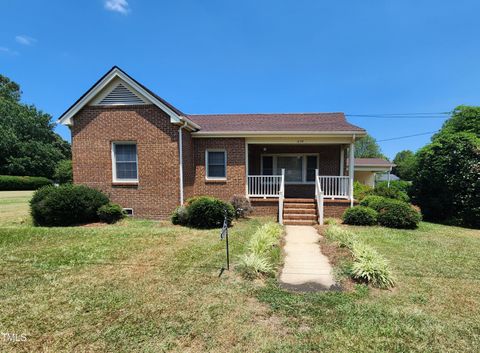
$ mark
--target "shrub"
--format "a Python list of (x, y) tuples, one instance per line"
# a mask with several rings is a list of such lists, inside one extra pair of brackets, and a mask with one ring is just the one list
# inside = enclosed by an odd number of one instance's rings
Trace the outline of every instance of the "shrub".
[(253, 211), (253, 207), (252, 207), (249, 199), (248, 199), (244, 196), (238, 195), (234, 195), (231, 200), (230, 202), (235, 210), (235, 214), (236, 218), (245, 218), (250, 215)]
[(120, 205), (113, 203), (110, 202), (102, 206), (97, 210), (97, 214), (100, 220), (107, 223), (112, 224), (126, 217), (126, 214)]
[(250, 279), (254, 279), (262, 275), (268, 275), (274, 273), (274, 267), (270, 262), (267, 256), (263, 254), (258, 254), (251, 252), (252, 253), (242, 255), (239, 260), (238, 268), (244, 278)]
[(52, 181), (46, 178), (42, 177), (18, 176), (0, 176), (0, 191), (7, 191), (30, 190), (36, 190), (44, 186), (48, 185), (52, 185)]
[[(433, 139), (431, 143), (417, 152), (417, 166), (412, 187), (413, 202), (419, 205), (426, 220), (461, 225), (480, 229), (480, 180), (479, 176), (480, 170), (480, 134), (471, 132), (457, 132), (455, 133), (441, 133)], [(457, 124), (467, 124), (468, 118), (463, 122)], [(476, 125), (480, 119), (477, 115)], [(452, 125), (445, 123), (447, 127)]]
[(72, 183), (73, 179), (72, 172), (72, 161), (70, 160), (61, 160), (57, 165), (55, 169), (54, 175), (53, 177), (56, 182), (60, 184), (71, 183)]
[(398, 201), (390, 201), (380, 212), (378, 216), (378, 222), (383, 226), (391, 228), (410, 229), (415, 229), (418, 225), (421, 219), (420, 213), (416, 210), (409, 204), (404, 202)]
[(395, 282), (393, 276), (388, 266), (388, 262), (372, 248), (359, 242), (355, 242), (352, 247), (351, 250), (355, 260), (351, 268), (351, 275), (354, 279), (371, 284), (375, 287), (384, 288), (394, 287)]
[(211, 228), (217, 228), (222, 227), (224, 220), (226, 210), (228, 225), (230, 226), (235, 214), (233, 207), (230, 203), (226, 203), (216, 198), (203, 196), (194, 199), (188, 206), (188, 217), (189, 221), (188, 224), (193, 227), (206, 229)]
[(98, 209), (109, 202), (108, 197), (98, 190), (81, 185), (76, 185), (66, 184), (58, 187), (48, 186), (41, 188), (35, 192), (30, 202), (31, 214), (36, 225), (47, 226), (66, 226), (90, 222), (98, 221), (99, 219), (97, 212)]
[(360, 201), (361, 200), (372, 193), (373, 192), (373, 188), (367, 185), (361, 183), (357, 181), (355, 181), (354, 184), (354, 197), (355, 199)]
[(171, 218), (171, 222), (175, 225), (184, 225), (182, 226), (188, 225), (189, 219), (188, 208), (184, 206), (180, 206), (176, 208), (172, 214)]
[(387, 198), (394, 199), (406, 202), (409, 202), (410, 199), (407, 193), (402, 191), (399, 189), (392, 187), (388, 187), (387, 184), (379, 183), (381, 184), (377, 185), (373, 191), (373, 194), (378, 196), (382, 196)]
[[(400, 180), (393, 180), (391, 181), (390, 182), (390, 188), (393, 189), (400, 191), (408, 195), (410, 192), (410, 190), (412, 183), (408, 181)], [(381, 181), (376, 184), (376, 188), (388, 188), (388, 182), (386, 181)]]
[(360, 205), (363, 206), (368, 207), (378, 212), (379, 212), (389, 204), (393, 202), (396, 202), (396, 200), (391, 199), (376, 195), (372, 195), (368, 196), (360, 202)]
[(373, 209), (368, 207), (362, 206), (356, 206), (351, 208), (347, 209), (343, 215), (343, 219), (344, 223), (352, 225), (373, 225), (377, 223), (377, 219), (378, 213)]

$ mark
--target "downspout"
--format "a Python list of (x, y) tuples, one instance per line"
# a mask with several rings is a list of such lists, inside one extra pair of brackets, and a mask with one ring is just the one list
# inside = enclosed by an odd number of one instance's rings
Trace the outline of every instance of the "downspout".
[(185, 123), (179, 128), (179, 172), (180, 200), (180, 205), (183, 205), (184, 201), (184, 195), (183, 174), (183, 137), (182, 130), (187, 126), (187, 122), (183, 122)]

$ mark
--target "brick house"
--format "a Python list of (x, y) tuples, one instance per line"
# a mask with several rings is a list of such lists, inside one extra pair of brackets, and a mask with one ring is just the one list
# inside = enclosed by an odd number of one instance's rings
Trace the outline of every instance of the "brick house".
[(100, 189), (135, 216), (159, 219), (168, 218), (174, 209), (190, 197), (197, 195), (209, 195), (228, 200), (234, 195), (243, 195), (251, 199), (257, 214), (276, 214), (281, 222), (299, 224), (322, 221), (323, 215), (337, 215), (353, 203), (352, 191), (355, 166), (353, 142), (366, 134), (365, 130), (347, 122), (343, 113), (273, 114), (239, 114), (195, 115), (185, 114), (158, 96), (117, 67), (113, 67), (82, 96), (59, 118), (59, 123), (70, 126), (72, 137), (73, 171), (74, 182)]

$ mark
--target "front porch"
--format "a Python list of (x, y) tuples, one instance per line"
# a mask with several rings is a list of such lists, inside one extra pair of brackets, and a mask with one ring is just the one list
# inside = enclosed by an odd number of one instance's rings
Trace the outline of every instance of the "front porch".
[[(348, 144), (342, 143), (332, 144), (319, 142), (306, 144), (302, 143), (293, 144), (281, 143), (274, 144), (262, 143), (247, 143), (246, 148), (247, 171), (246, 180), (246, 196), (264, 213), (273, 207), (278, 214), (279, 223), (290, 222), (289, 224), (304, 224), (313, 222), (323, 224), (324, 216), (339, 217), (346, 207), (353, 205), (353, 186), (354, 150), (353, 143)], [(303, 204), (302, 208), (291, 207), (291, 203), (296, 204), (295, 200), (304, 200), (297, 204)], [(315, 219), (312, 212), (306, 212), (303, 206), (315, 209)], [(326, 213), (324, 207), (329, 207)], [(349, 161), (347, 168), (347, 157)]]

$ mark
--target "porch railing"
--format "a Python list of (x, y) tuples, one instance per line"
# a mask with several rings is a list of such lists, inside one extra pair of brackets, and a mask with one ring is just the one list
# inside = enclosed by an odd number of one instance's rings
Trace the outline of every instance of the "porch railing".
[(319, 183), (319, 187), (323, 193), (324, 197), (329, 198), (350, 199), (350, 178), (347, 176), (318, 176), (317, 179)]
[(315, 195), (317, 207), (318, 221), (319, 225), (323, 225), (324, 223), (324, 194), (321, 188), (320, 183), (320, 179), (318, 175), (318, 169), (316, 169), (315, 172)]
[(248, 197), (279, 197), (282, 185), (283, 175), (248, 175), (247, 179), (248, 185)]

